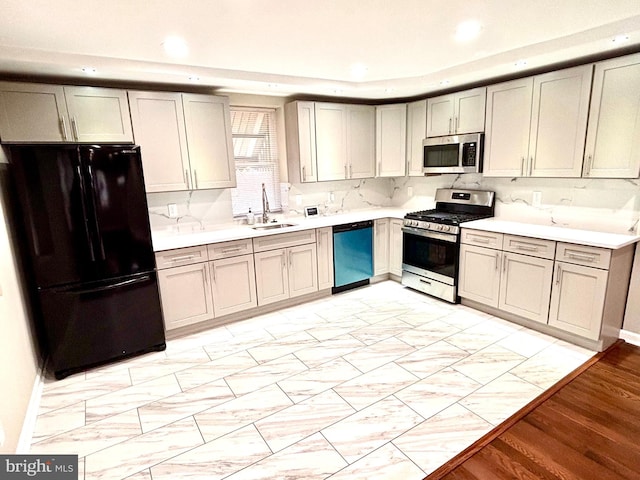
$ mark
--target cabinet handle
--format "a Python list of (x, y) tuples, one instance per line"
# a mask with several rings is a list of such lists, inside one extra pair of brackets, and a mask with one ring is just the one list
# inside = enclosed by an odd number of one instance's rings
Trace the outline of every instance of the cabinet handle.
[(62, 116), (59, 121), (60, 122), (60, 126), (64, 142), (68, 140), (66, 125), (65, 118)]
[(592, 167), (592, 163), (593, 157), (590, 153), (587, 157), (587, 161), (585, 167), (585, 171), (584, 176), (589, 176)]
[(321, 233), (319, 233), (317, 237), (317, 239), (318, 247), (322, 247), (322, 238), (323, 234)]
[(428, 284), (426, 285), (431, 285), (431, 282), (428, 281), (423, 279), (419, 279), (420, 282), (423, 283)]
[(502, 268), (503, 273), (506, 273), (506, 269), (507, 261), (508, 258), (506, 254), (504, 255), (503, 256), (503, 270)]
[(497, 271), (499, 267), (499, 253), (496, 253), (495, 258), (495, 270)]
[(286, 255), (285, 251), (283, 250), (281, 257), (281, 264), (283, 271), (286, 267), (286, 259), (285, 255)]
[(214, 264), (212, 262), (211, 267), (211, 269), (213, 277), (213, 283), (216, 283), (216, 269)]
[(75, 137), (75, 140), (79, 140), (79, 137), (77, 125), (75, 117), (71, 117), (71, 120), (72, 130)]
[(195, 189), (198, 189), (198, 183), (197, 170), (194, 169), (194, 177), (195, 185)]
[(348, 175), (347, 164), (345, 164), (344, 167), (345, 179), (348, 179)]
[(378, 176), (382, 175), (381, 174), (381, 162), (378, 162)]
[(533, 166), (534, 161), (534, 157), (533, 156), (530, 158), (529, 171), (529, 176), (532, 176)]
[(457, 133), (458, 131), (459, 123), (459, 119), (456, 115), (454, 118), (455, 118), (455, 126), (454, 133)]
[(538, 250), (538, 246), (527, 244), (522, 243), (518, 243), (514, 246), (519, 250), (530, 251), (537, 252)]
[(224, 254), (236, 252), (240, 251), (244, 248), (242, 247), (236, 247), (234, 248), (230, 248), (221, 250), (221, 253)]
[(305, 182), (306, 182), (306, 166), (303, 166), (302, 169), (302, 181)]
[(449, 121), (448, 132), (451, 133), (452, 133), (452, 119), (450, 116)]
[(596, 260), (596, 257), (591, 255), (584, 255), (571, 253), (567, 253), (566, 256), (572, 259), (580, 260), (584, 261), (593, 262)]
[(351, 163), (349, 167), (350, 171), (350, 174), (349, 178), (353, 178), (353, 168)]
[(561, 280), (562, 272), (561, 264), (557, 264), (556, 284), (557, 285), (559, 285)]
[(194, 259), (197, 257), (194, 255), (186, 255), (182, 256), (179, 256), (170, 258), (171, 263), (172, 262), (176, 262), (190, 260)]
[(289, 265), (292, 266), (292, 251), (289, 251)]
[(471, 236), (471, 240), (472, 240), (475, 242), (483, 244), (489, 244), (491, 240), (491, 237), (477, 236), (473, 235), (475, 236)]
[(521, 157), (521, 172), (520, 176), (524, 176), (524, 175), (525, 157)]
[(190, 190), (190, 181), (189, 177), (188, 170), (185, 170), (185, 175), (184, 175), (186, 186), (187, 184), (187, 190)]

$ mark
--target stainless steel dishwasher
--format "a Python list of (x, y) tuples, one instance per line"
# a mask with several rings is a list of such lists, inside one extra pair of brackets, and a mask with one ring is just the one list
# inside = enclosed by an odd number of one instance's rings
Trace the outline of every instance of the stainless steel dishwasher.
[(373, 275), (373, 222), (370, 220), (340, 225), (333, 227), (334, 275), (334, 286), (331, 293), (335, 293), (369, 284), (369, 280)]

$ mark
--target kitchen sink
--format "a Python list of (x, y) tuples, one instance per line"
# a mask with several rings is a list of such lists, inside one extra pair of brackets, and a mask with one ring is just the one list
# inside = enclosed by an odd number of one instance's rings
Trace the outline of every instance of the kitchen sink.
[(295, 224), (283, 223), (274, 223), (272, 224), (260, 225), (252, 227), (253, 229), (258, 230), (264, 230), (279, 229), (289, 227), (296, 226)]

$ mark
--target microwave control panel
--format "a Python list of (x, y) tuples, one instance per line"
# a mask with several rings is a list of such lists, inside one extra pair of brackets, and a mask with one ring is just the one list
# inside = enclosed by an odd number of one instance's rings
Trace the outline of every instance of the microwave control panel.
[(471, 167), (475, 166), (476, 162), (477, 154), (477, 142), (471, 142), (469, 143), (464, 143), (462, 150), (462, 166), (467, 167)]

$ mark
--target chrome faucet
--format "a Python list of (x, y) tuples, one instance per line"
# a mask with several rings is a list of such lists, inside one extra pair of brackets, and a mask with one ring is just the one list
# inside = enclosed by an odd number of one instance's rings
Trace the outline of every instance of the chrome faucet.
[(265, 183), (262, 183), (262, 208), (263, 206), (262, 221), (264, 223), (268, 223), (269, 220), (268, 213), (270, 213), (269, 204), (265, 187)]

